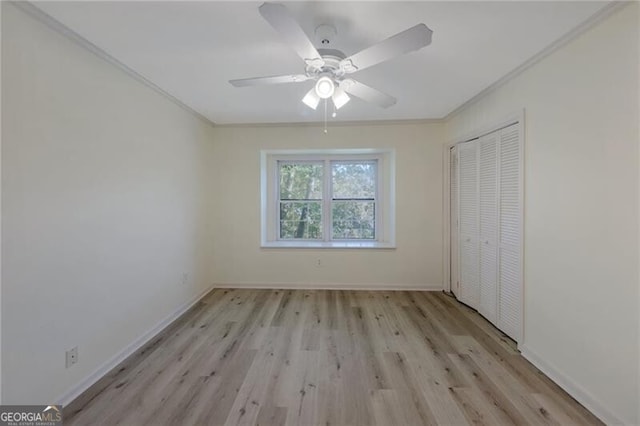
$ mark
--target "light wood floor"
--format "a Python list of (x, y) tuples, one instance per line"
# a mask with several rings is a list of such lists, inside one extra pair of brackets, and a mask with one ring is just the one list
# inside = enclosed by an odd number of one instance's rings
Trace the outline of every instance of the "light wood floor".
[(66, 425), (238, 425), (373, 425), (556, 424), (601, 424), (598, 420), (516, 352), (513, 344), (473, 311), (440, 292), (297, 291), (279, 290), (234, 290), (216, 289), (155, 339), (64, 409)]

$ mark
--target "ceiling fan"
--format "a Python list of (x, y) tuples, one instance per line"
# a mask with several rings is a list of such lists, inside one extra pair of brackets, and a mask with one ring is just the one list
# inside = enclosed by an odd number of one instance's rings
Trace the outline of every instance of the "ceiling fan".
[(330, 25), (321, 25), (315, 30), (322, 47), (316, 48), (290, 12), (284, 5), (275, 3), (264, 3), (259, 8), (260, 14), (283, 38), (305, 62), (304, 74), (283, 75), (230, 80), (231, 84), (236, 87), (290, 83), (297, 83), (312, 80), (316, 82), (313, 88), (301, 99), (307, 106), (315, 110), (321, 100), (331, 98), (336, 109), (342, 108), (350, 99), (349, 94), (384, 108), (388, 108), (396, 103), (396, 99), (391, 96), (348, 77), (351, 74), (409, 52), (417, 50), (431, 43), (432, 31), (424, 24), (418, 24), (385, 40), (348, 57), (339, 50), (328, 48), (337, 31)]

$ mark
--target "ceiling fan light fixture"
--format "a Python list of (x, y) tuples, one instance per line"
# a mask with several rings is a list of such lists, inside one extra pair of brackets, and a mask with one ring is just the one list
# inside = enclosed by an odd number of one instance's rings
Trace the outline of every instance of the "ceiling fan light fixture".
[(314, 87), (306, 94), (302, 100), (303, 103), (314, 110), (316, 109), (320, 101), (320, 97), (317, 95), (315, 87)]
[(335, 87), (333, 95), (332, 94), (332, 99), (336, 109), (340, 109), (343, 106), (350, 101), (350, 97), (348, 95), (341, 87), (337, 86), (338, 87)]
[(331, 97), (334, 93), (335, 89), (335, 85), (332, 79), (326, 76), (322, 76), (316, 83), (315, 88), (315, 93), (322, 99), (327, 99)]

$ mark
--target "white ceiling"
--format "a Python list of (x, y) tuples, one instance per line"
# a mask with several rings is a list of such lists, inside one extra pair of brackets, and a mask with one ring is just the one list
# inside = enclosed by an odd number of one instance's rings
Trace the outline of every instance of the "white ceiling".
[[(314, 83), (310, 81), (278, 86), (234, 88), (227, 81), (231, 79), (282, 74), (304, 73), (303, 62), (280, 38), (258, 13), (259, 2), (50, 2), (33, 3), (43, 11), (215, 123), (259, 123), (319, 121), (323, 120), (323, 109), (311, 110), (299, 101)], [(316, 25), (328, 22), (337, 28), (338, 34), (335, 47), (349, 55), (421, 22), (434, 31), (432, 44), (423, 49), (354, 74), (358, 80), (398, 98), (398, 103), (387, 110), (354, 99), (339, 111), (338, 120), (388, 120), (441, 118), (524, 62), (590, 17), (607, 3), (601, 2), (344, 2), (284, 2), (313, 41)]]

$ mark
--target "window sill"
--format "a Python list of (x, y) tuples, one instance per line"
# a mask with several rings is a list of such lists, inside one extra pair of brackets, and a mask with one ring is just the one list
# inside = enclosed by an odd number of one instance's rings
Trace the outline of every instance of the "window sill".
[(295, 241), (271, 241), (261, 243), (261, 248), (290, 248), (313, 249), (394, 249), (396, 248), (395, 244), (386, 242), (373, 242), (369, 241), (365, 242), (352, 241), (344, 242), (317, 242)]

